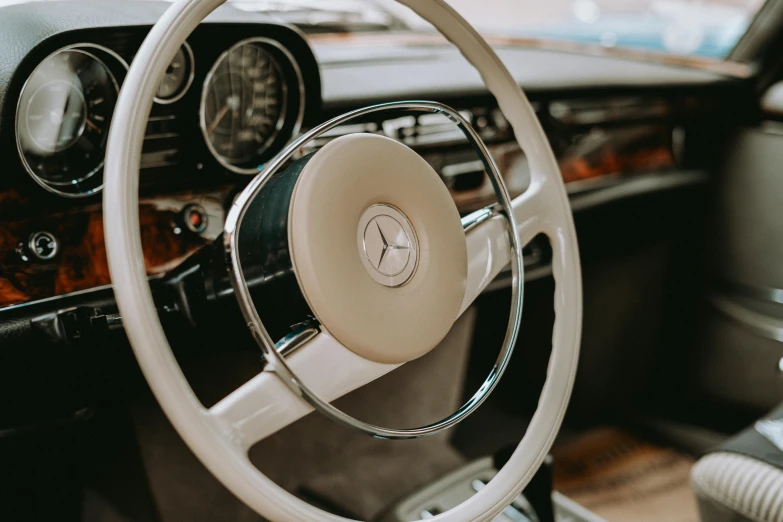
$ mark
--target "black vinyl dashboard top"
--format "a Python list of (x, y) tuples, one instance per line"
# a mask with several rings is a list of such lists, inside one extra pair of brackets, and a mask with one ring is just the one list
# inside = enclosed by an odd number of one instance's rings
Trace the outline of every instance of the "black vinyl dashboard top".
[[(346, 44), (319, 45), (315, 40), (313, 47), (321, 69), (324, 107), (334, 109), (365, 103), (395, 100), (403, 98), (442, 99), (485, 95), (487, 90), (478, 73), (452, 45), (390, 46), (377, 45), (368, 47)], [(608, 56), (599, 56), (523, 46), (495, 46), (498, 55), (529, 96), (562, 96), (574, 93), (582, 96), (590, 91), (651, 91), (675, 88), (688, 90), (724, 86), (730, 88), (737, 87), (743, 80), (716, 72), (690, 67)]]

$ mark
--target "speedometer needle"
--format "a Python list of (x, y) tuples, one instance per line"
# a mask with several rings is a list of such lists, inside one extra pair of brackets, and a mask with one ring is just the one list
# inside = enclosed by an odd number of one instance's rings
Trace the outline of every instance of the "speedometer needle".
[(224, 117), (227, 113), (230, 107), (228, 103), (226, 103), (213, 121), (210, 125), (207, 130), (207, 135), (211, 135)]

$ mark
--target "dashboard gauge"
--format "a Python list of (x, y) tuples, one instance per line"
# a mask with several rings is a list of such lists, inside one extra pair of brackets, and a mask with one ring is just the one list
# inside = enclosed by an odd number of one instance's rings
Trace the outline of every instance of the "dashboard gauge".
[(156, 93), (155, 101), (162, 104), (172, 103), (180, 99), (187, 91), (194, 79), (194, 59), (192, 51), (189, 45), (186, 42), (178, 51), (168, 67)]
[[(246, 173), (256, 173), (261, 167), (267, 152), (280, 135), (289, 117), (301, 123), (302, 100), (293, 100), (286, 76), (297, 76), (301, 80), (301, 74), (289, 55), (275, 43), (259, 37), (238, 43), (220, 56), (206, 78), (200, 111), (202, 133), (211, 152), (221, 165), (235, 172)], [(286, 141), (291, 137), (294, 125), (288, 125)], [(291, 114), (292, 106), (299, 112), (298, 117)]]
[[(24, 117), (29, 136), (38, 152), (44, 154), (57, 152), (67, 149), (77, 141), (84, 132), (87, 125), (87, 104), (80, 87), (65, 80), (52, 80), (43, 85), (33, 93), (28, 101)], [(95, 119), (96, 113), (91, 113), (92, 123)]]
[(87, 181), (102, 169), (110, 120), (117, 100), (119, 86), (110, 69), (88, 48), (73, 48), (62, 49), (46, 58), (33, 72), (22, 89), (17, 107), (16, 122), (17, 146), (25, 167), (34, 180), (51, 191), (67, 195), (84, 195), (95, 191), (102, 183)]

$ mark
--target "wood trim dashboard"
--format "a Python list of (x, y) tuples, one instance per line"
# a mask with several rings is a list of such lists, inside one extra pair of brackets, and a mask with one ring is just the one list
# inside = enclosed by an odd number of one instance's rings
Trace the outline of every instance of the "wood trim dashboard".
[[(573, 145), (565, 147), (556, 155), (564, 182), (573, 186), (583, 185), (590, 189), (590, 182), (609, 177), (627, 177), (650, 172), (663, 172), (677, 168), (678, 164), (670, 142), (671, 138), (662, 127), (640, 127), (635, 135), (624, 128), (613, 131), (603, 131), (591, 136), (584, 136)], [(526, 189), (528, 183), (527, 164), (523, 154), (515, 142), (489, 146), (490, 151), (505, 179), (512, 197), (516, 197)], [(476, 210), (495, 201), (494, 190), (486, 177), (479, 186), (465, 191), (449, 188), (460, 211), (464, 213)]]
[[(86, 207), (19, 219), (0, 222), (0, 308), (26, 303), (109, 285), (110, 281), (104, 238), (103, 214), (99, 203)], [(147, 273), (151, 277), (161, 276), (178, 265), (191, 254), (220, 236), (225, 218), (225, 210), (235, 189), (231, 184), (204, 192), (185, 191), (161, 197), (140, 199), (139, 214)], [(31, 236), (39, 232), (48, 232), (56, 239), (58, 252), (51, 260), (37, 260), (29, 244)], [(195, 208), (201, 213), (198, 233), (190, 229), (185, 221), (188, 217), (184, 211)], [(14, 199), (14, 194), (4, 193), (0, 200)]]

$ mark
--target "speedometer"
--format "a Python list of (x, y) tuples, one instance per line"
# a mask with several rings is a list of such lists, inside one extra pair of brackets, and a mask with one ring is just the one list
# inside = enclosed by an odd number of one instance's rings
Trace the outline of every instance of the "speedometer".
[(221, 165), (235, 172), (246, 173), (258, 172), (271, 144), (276, 141), (287, 122), (291, 94), (286, 79), (286, 65), (290, 70), (292, 63), (285, 63), (287, 56), (272, 41), (259, 38), (239, 42), (220, 56), (207, 76), (203, 93), (200, 114), (202, 132), (210, 150)]

